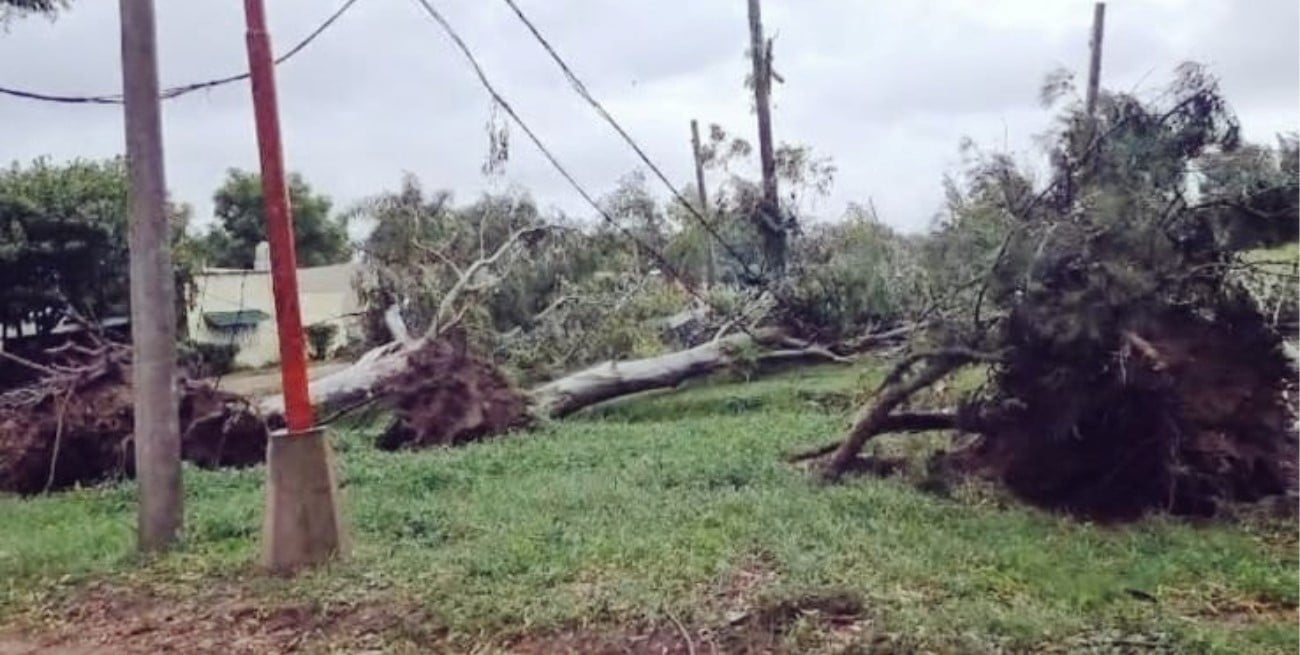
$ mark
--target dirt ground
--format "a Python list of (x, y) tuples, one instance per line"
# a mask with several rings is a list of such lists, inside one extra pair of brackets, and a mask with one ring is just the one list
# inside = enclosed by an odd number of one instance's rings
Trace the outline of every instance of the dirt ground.
[(0, 633), (0, 655), (80, 655), (87, 652), (108, 655), (132, 655), (149, 653), (248, 654), (331, 651), (355, 653), (388, 652), (390, 644), (436, 643), (436, 623), (420, 611), (399, 602), (340, 602), (329, 606), (271, 601), (253, 596), (233, 585), (219, 585), (202, 593), (182, 596), (108, 584), (94, 585), (44, 609), (41, 614), (21, 617), (13, 628)]
[[(230, 392), (254, 398), (272, 395), (281, 392), (281, 374), (279, 368), (270, 368), (251, 371), (242, 371), (223, 376), (219, 382), (220, 388)], [(309, 379), (316, 379), (348, 367), (349, 363), (343, 361), (313, 363), (309, 368)], [(216, 378), (210, 381), (216, 383)]]
[[(451, 635), (438, 618), (414, 602), (394, 597), (351, 598), (307, 603), (263, 596), (235, 580), (214, 584), (201, 591), (100, 582), (45, 602), (42, 608), (16, 618), (0, 631), (0, 655), (137, 655), (160, 653), (252, 655), (283, 653), (495, 653), (521, 655), (581, 654), (690, 655), (697, 653), (798, 653), (815, 644), (817, 652), (841, 652), (848, 643), (872, 636), (871, 614), (856, 597), (845, 595), (807, 596), (770, 603), (759, 602), (756, 593), (771, 576), (762, 567), (743, 569), (716, 591), (723, 616), (707, 625), (686, 624), (673, 617), (654, 623), (576, 625), (564, 628), (495, 635)], [(797, 623), (815, 631), (814, 642), (789, 643), (788, 638)], [(890, 637), (879, 635), (884, 645)]]

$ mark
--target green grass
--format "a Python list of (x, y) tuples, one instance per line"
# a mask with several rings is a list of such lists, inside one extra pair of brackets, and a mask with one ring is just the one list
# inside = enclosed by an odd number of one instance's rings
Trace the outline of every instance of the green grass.
[(1272, 248), (1252, 250), (1246, 254), (1246, 259), (1252, 261), (1283, 262), (1294, 262), (1300, 259), (1300, 243), (1294, 242), (1279, 245)]
[(739, 385), (713, 384), (610, 406), (532, 433), (454, 450), (386, 455), (368, 447), (365, 427), (337, 433), (344, 498), (355, 544), (351, 559), (292, 581), (268, 581), (253, 572), (261, 507), (262, 471), (210, 472), (187, 470), (187, 533), (182, 551), (145, 566), (130, 556), (134, 519), (131, 487), (115, 486), (29, 500), (0, 498), (0, 613), (17, 614), (48, 600), (51, 591), (102, 578), (199, 588), (217, 578), (257, 587), (257, 593), (332, 600), (379, 594), (415, 598), (459, 638), (576, 624), (674, 618), (704, 626), (721, 621), (729, 579), (740, 570), (762, 571), (767, 581), (752, 604), (815, 593), (846, 592), (861, 597), (873, 631), (907, 647), (963, 652), (1026, 649), (1134, 634), (1167, 643), (1172, 652), (1293, 653), (1298, 647), (1294, 609), (1269, 622), (1203, 617), (1230, 601), (1295, 607), (1298, 581), (1294, 550), (1273, 544), (1261, 529), (1219, 524), (1199, 527), (1166, 519), (1115, 528), (1084, 524), (977, 496), (958, 501), (924, 494), (900, 480), (863, 479), (827, 488), (782, 462), (784, 452), (832, 439), (845, 423), (842, 412), (858, 391), (879, 378), (879, 370), (819, 369)]

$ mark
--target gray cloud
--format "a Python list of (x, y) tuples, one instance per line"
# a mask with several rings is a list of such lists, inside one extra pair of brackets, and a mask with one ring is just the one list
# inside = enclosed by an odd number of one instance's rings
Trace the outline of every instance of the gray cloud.
[[(1081, 71), (1086, 61), (1091, 1), (934, 0), (886, 3), (833, 0), (767, 0), (764, 17), (777, 42), (777, 68), (788, 81), (776, 89), (775, 129), (779, 140), (809, 144), (840, 166), (835, 191), (815, 212), (835, 216), (848, 201), (873, 199), (886, 221), (909, 230), (924, 227), (939, 203), (941, 175), (956, 163), (956, 146), (963, 136), (1032, 157), (1032, 139), (1051, 119), (1035, 102), (1042, 75), (1059, 65)], [(363, 0), (333, 28), (278, 72), (287, 161), (341, 206), (396, 184), (402, 171), (415, 172), (430, 188), (450, 188), (466, 199), (486, 187), (479, 170), (487, 149), (483, 127), (491, 104), (458, 53), (410, 0)], [(612, 0), (518, 1), (602, 100), (675, 180), (690, 181), (688, 121), (717, 122), (746, 137), (754, 131), (743, 79), (747, 71), (744, 3), (734, 0), (630, 4)], [(1294, 0), (1126, 0), (1109, 2), (1103, 78), (1111, 89), (1156, 88), (1180, 61), (1192, 58), (1212, 65), (1252, 139), (1267, 140), (1278, 131), (1298, 128), (1300, 18)], [(504, 93), (590, 191), (601, 194), (640, 162), (576, 94), (502, 2), (437, 0)], [(116, 2), (85, 0), (53, 24), (36, 18), (16, 23), (0, 39), (0, 84), (59, 93), (109, 93), (120, 87)], [(228, 167), (257, 166), (248, 87), (237, 84), (171, 101), (164, 108), (169, 183), (175, 197), (195, 204), (202, 218), (210, 209), (209, 197)], [(46, 105), (0, 97), (0, 141), (5, 159), (102, 157), (122, 151), (120, 107)], [(246, 65), (240, 4), (158, 0), (163, 82), (176, 83), (237, 72)], [(592, 214), (515, 129), (506, 182), (528, 187), (542, 205), (584, 216)], [(278, 0), (268, 3), (276, 44), (286, 49), (333, 10), (334, 1)]]

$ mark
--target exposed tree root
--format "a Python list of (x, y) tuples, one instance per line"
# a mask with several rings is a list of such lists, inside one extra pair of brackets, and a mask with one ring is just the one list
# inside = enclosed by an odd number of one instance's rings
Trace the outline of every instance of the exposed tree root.
[[(996, 395), (980, 397), (954, 413), (894, 413), (909, 397), (953, 371), (964, 359), (957, 354), (910, 357), (886, 382), (874, 402), (859, 413), (843, 441), (791, 456), (793, 462), (834, 454), (823, 467), (823, 476), (832, 481), (852, 470), (865, 443), (879, 434), (944, 429), (979, 435), (967, 448), (949, 454), (949, 470), (983, 473), (1001, 480), (1014, 494), (1034, 504), (1102, 520), (1129, 520), (1153, 511), (1209, 517), (1225, 504), (1254, 501), (1296, 490), (1298, 440), (1292, 426), (1294, 410), (1284, 398), (1293, 381), (1276, 335), (1249, 321), (1230, 323), (1180, 315), (1120, 332), (1113, 360), (1086, 378), (1039, 354), (1018, 356), (996, 365)], [(916, 373), (907, 372), (913, 364), (922, 364)]]
[[(128, 369), (112, 366), (78, 378), (68, 375), (61, 376), (57, 385), (46, 389), (26, 387), (5, 394), (6, 402), (0, 404), (0, 491), (34, 494), (134, 475), (132, 408)], [(264, 460), (267, 434), (265, 425), (242, 398), (202, 385), (184, 382), (180, 411), (183, 459), (204, 468), (253, 465)]]

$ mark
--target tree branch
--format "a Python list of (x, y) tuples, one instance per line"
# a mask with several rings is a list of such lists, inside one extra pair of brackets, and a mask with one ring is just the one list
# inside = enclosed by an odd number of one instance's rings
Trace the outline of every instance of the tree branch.
[[(880, 433), (910, 432), (922, 432), (946, 430), (978, 431), (965, 424), (956, 409), (927, 412), (906, 412), (891, 414), (883, 419), (879, 427)], [(837, 441), (812, 449), (795, 452), (786, 457), (788, 462), (794, 463), (818, 458), (833, 452), (841, 447), (843, 440)]]
[(4, 358), (32, 370), (52, 376), (58, 374), (55, 370), (49, 367), (37, 363), (17, 355), (5, 350), (0, 350), (0, 358)]
[(450, 314), (455, 303), (477, 275), (482, 271), (492, 266), (514, 247), (519, 239), (525, 235), (545, 231), (550, 228), (544, 226), (534, 226), (516, 230), (489, 256), (477, 260), (469, 265), (459, 276), (456, 282), (443, 298), (425, 336), (433, 337), (440, 333), (443, 321)]
[(949, 356), (928, 358), (928, 365), (909, 381), (888, 382), (881, 391), (875, 404), (865, 407), (858, 413), (848, 434), (823, 471), (822, 476), (825, 481), (837, 481), (869, 440), (883, 431), (892, 411), (916, 392), (938, 381), (959, 367), (964, 362), (961, 358)]

